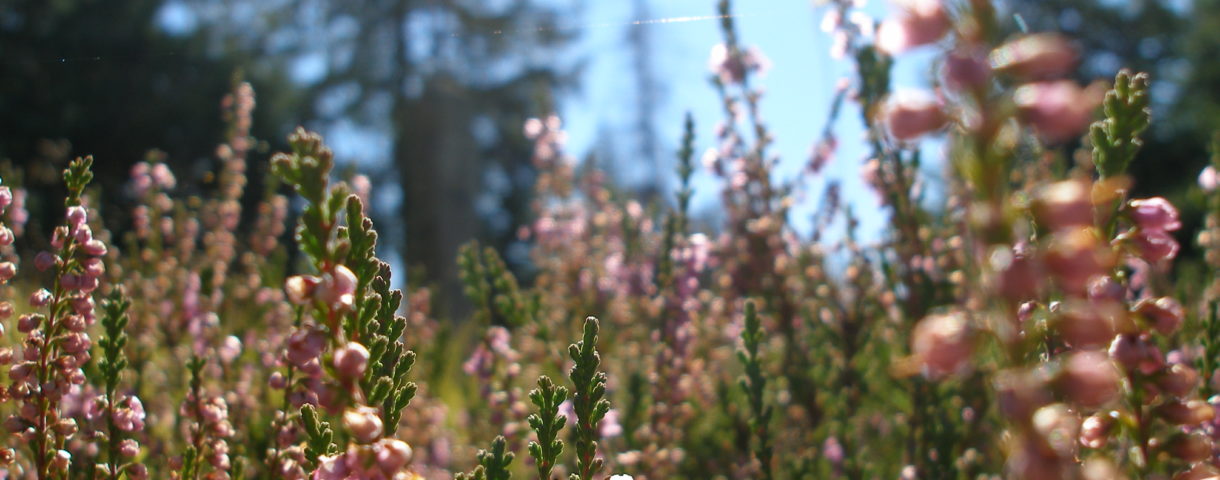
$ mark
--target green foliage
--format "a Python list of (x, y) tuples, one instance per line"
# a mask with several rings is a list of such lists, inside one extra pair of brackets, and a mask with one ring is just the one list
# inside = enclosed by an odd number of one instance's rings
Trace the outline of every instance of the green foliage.
[(596, 456), (599, 436), (598, 425), (610, 409), (610, 402), (605, 398), (607, 377), (605, 372), (597, 371), (601, 363), (601, 358), (596, 349), (599, 330), (599, 321), (593, 317), (587, 317), (584, 323), (582, 340), (569, 346), (569, 355), (575, 363), (568, 375), (574, 386), (573, 390), (572, 403), (576, 418), (574, 443), (577, 457), (577, 473), (572, 473), (569, 478), (573, 480), (591, 480), (603, 467), (604, 461)]
[(349, 193), (343, 187), (329, 188), (329, 176), (334, 164), (333, 152), (323, 144), (322, 136), (299, 127), (289, 138), (292, 154), (278, 153), (272, 157), (272, 171), (309, 203), (304, 210), (295, 236), (299, 246), (315, 263), (320, 271), (326, 260), (337, 260), (344, 257), (349, 247), (346, 242), (330, 242), (334, 230), (337, 226), (338, 216), (347, 204)]
[(339, 448), (334, 442), (334, 432), (329, 423), (320, 419), (315, 406), (307, 404), (300, 409), (300, 414), (306, 435), (305, 455), (311, 464), (317, 464), (319, 457), (325, 455), (332, 455), (339, 452)]
[(93, 156), (87, 156), (82, 158), (78, 158), (70, 162), (68, 168), (64, 170), (63, 176), (64, 182), (68, 192), (65, 201), (65, 206), (75, 206), (81, 204), (81, 197), (86, 187), (93, 179), (92, 167), (93, 163)]
[(1123, 175), (1143, 144), (1140, 135), (1149, 127), (1151, 114), (1148, 91), (1149, 83), (1148, 75), (1144, 73), (1131, 74), (1128, 70), (1122, 70), (1116, 75), (1113, 88), (1107, 93), (1103, 104), (1106, 118), (1093, 124), (1090, 129), (1090, 135), (1093, 145), (1093, 161), (1102, 178)]
[(538, 408), (538, 412), (529, 415), (526, 420), (537, 435), (537, 441), (531, 441), (528, 445), (529, 454), (535, 460), (540, 480), (550, 480), (551, 472), (563, 451), (564, 445), (563, 441), (557, 438), (560, 430), (566, 425), (566, 417), (559, 414), (559, 407), (568, 397), (568, 390), (561, 386), (556, 386), (550, 378), (544, 375), (537, 380), (538, 388), (530, 391), (529, 396), (532, 403)]
[(750, 426), (755, 436), (753, 454), (761, 465), (763, 479), (772, 479), (772, 448), (770, 444), (769, 425), (773, 407), (764, 404), (764, 397), (766, 382), (759, 357), (759, 346), (765, 338), (753, 301), (745, 303), (745, 327), (742, 333), (743, 349), (738, 351), (738, 358), (745, 368), (745, 377), (739, 381), (739, 385), (747, 396), (751, 415)]
[(472, 241), (459, 248), (457, 260), (460, 276), (466, 296), (476, 303), (475, 321), (485, 325), (498, 325), (515, 328), (525, 324), (537, 315), (539, 306), (536, 297), (531, 297), (524, 294), (516, 278), (495, 249), (490, 247), (481, 248), (478, 241)]
[(502, 436), (497, 436), (492, 443), (491, 450), (480, 450), (476, 456), (480, 464), (470, 474), (459, 474), (455, 476), (459, 480), (509, 480), (512, 475), (508, 468), (514, 458), (514, 453), (506, 451), (506, 439)]

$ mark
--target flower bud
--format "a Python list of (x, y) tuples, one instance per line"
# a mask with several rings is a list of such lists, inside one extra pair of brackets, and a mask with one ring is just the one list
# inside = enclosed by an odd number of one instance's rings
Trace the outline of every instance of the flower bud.
[(395, 473), (401, 471), (411, 459), (413, 453), (411, 447), (405, 442), (396, 439), (386, 438), (377, 443), (377, 452), (376, 456), (379, 468), (386, 473)]
[(4, 262), (0, 262), (0, 282), (6, 282), (12, 279), (16, 275), (17, 271), (15, 264), (6, 261)]
[(1106, 274), (1113, 267), (1115, 260), (1112, 250), (1103, 245), (1090, 228), (1076, 228), (1054, 234), (1045, 257), (1045, 264), (1052, 273), (1060, 288), (1071, 294), (1083, 296), (1087, 293), (1087, 287), (1094, 277)]
[(7, 186), (0, 186), (0, 213), (2, 213), (12, 204), (13, 200), (13, 194), (11, 189)]
[(1056, 143), (1065, 141), (1080, 135), (1092, 121), (1093, 113), (1101, 102), (1105, 90), (1093, 87), (1083, 89), (1073, 82), (1065, 81), (1042, 82), (1023, 85), (1016, 90), (1013, 98), (1023, 119), (1047, 142)]
[(912, 48), (936, 42), (948, 32), (951, 26), (949, 17), (941, 0), (901, 0), (896, 3), (902, 11), (897, 15), (883, 21), (878, 29), (876, 43), (878, 50), (891, 55), (901, 53)]
[(1195, 399), (1184, 402), (1179, 400), (1174, 400), (1168, 401), (1156, 407), (1154, 411), (1158, 416), (1173, 424), (1180, 425), (1196, 425), (1213, 419), (1215, 415), (1214, 408), (1209, 404), (1201, 400)]
[(81, 251), (87, 255), (96, 256), (104, 256), (107, 252), (107, 247), (101, 240), (93, 239), (84, 244), (81, 248)]
[(1080, 420), (1067, 405), (1059, 403), (1040, 407), (1031, 418), (1034, 431), (1038, 433), (1046, 444), (1060, 456), (1070, 456), (1075, 452), (1080, 430)]
[(1135, 199), (1129, 201), (1127, 211), (1131, 219), (1139, 229), (1145, 230), (1174, 231), (1180, 229), (1181, 225), (1178, 212), (1172, 204), (1162, 197), (1154, 197), (1145, 199)]
[(14, 235), (11, 229), (5, 226), (0, 225), (0, 246), (7, 246), (12, 244), (14, 240)]
[(1041, 33), (1022, 36), (997, 48), (990, 55), (991, 66), (996, 70), (1021, 77), (1025, 79), (1040, 80), (1062, 77), (1071, 73), (1077, 62), (1078, 54), (1067, 37), (1056, 33)]
[(1070, 300), (1065, 302), (1057, 317), (1054, 326), (1068, 344), (1074, 348), (1095, 348), (1108, 347), (1113, 339), (1116, 332), (1116, 326), (1125, 322), (1127, 312), (1119, 305), (1111, 302), (1097, 303)]
[(1089, 408), (1096, 408), (1102, 406), (1116, 398), (1119, 392), (1119, 373), (1106, 354), (1096, 351), (1083, 351), (1072, 354), (1067, 358), (1057, 379), (1057, 386), (1069, 399), (1082, 406)]
[(946, 55), (942, 71), (942, 76), (946, 86), (955, 91), (970, 91), (983, 86), (991, 79), (991, 69), (987, 59), (978, 54), (961, 51), (954, 51)]
[(69, 225), (72, 230), (76, 230), (87, 222), (87, 211), (83, 206), (77, 205), (75, 206), (68, 207), (66, 217)]
[(925, 92), (902, 91), (892, 95), (885, 101), (881, 111), (882, 121), (892, 136), (899, 140), (908, 141), (940, 129), (946, 124), (947, 119), (940, 104), (932, 95)]
[(129, 458), (135, 457), (139, 452), (140, 448), (138, 443), (133, 439), (125, 439), (121, 441), (119, 448), (119, 453), (123, 456)]
[(1118, 240), (1127, 240), (1140, 258), (1154, 265), (1173, 260), (1179, 250), (1179, 245), (1175, 238), (1166, 232), (1158, 230), (1137, 230), (1120, 236)]
[(344, 413), (343, 420), (346, 427), (357, 441), (364, 444), (370, 443), (380, 437), (383, 432), (383, 424), (376, 408), (362, 406), (355, 409), (349, 409)]
[(297, 275), (288, 278), (285, 283), (285, 291), (289, 300), (294, 304), (299, 305), (305, 305), (314, 294), (316, 288), (320, 281), (317, 277), (302, 275)]
[(336, 351), (333, 359), (335, 368), (341, 378), (350, 379), (355, 379), (361, 377), (364, 373), (367, 367), (370, 353), (364, 346), (356, 342), (348, 342), (345, 346)]
[(1107, 415), (1099, 413), (1088, 417), (1081, 423), (1080, 438), (1080, 444), (1086, 447), (1095, 449), (1104, 447), (1107, 442), (1110, 432), (1115, 424), (1114, 419)]
[(22, 333), (29, 333), (37, 328), (41, 322), (42, 318), (40, 314), (24, 314), (18, 318), (18, 331)]
[(34, 265), (37, 270), (42, 271), (46, 271), (56, 266), (60, 260), (58, 256), (47, 251), (42, 251), (37, 254), (34, 260)]
[(1052, 230), (1059, 230), (1071, 227), (1087, 227), (1093, 225), (1093, 207), (1090, 190), (1090, 185), (1086, 182), (1078, 180), (1065, 180), (1041, 187), (1036, 194), (1032, 205), (1034, 214), (1039, 223), (1045, 225)]
[(917, 324), (912, 335), (912, 352), (923, 368), (925, 375), (937, 377), (960, 371), (967, 363), (973, 351), (973, 338), (967, 322), (961, 314), (956, 313), (938, 314), (927, 316)]
[(1183, 321), (1184, 315), (1183, 309), (1177, 301), (1169, 296), (1155, 299), (1143, 299), (1132, 309), (1144, 318), (1159, 332), (1163, 335), (1170, 335), (1179, 328)]
[(1164, 450), (1176, 458), (1191, 463), (1204, 460), (1211, 457), (1212, 449), (1212, 443), (1211, 439), (1198, 432), (1192, 433), (1177, 432), (1165, 443)]

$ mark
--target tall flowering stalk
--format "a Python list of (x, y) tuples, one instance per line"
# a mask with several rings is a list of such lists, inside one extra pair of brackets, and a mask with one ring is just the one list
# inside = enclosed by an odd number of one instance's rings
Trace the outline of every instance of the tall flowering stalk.
[[(296, 457), (292, 462), (314, 464), (315, 478), (345, 478), (349, 475), (382, 475), (393, 478), (405, 477), (411, 450), (406, 443), (393, 438), (404, 409), (416, 393), (416, 385), (406, 379), (416, 355), (405, 348), (402, 340), (407, 320), (396, 313), (403, 297), (401, 291), (390, 289), (390, 267), (373, 256), (377, 236), (359, 198), (342, 185), (329, 186), (329, 174), (334, 165), (333, 155), (318, 135), (299, 130), (290, 137), (293, 154), (278, 154), (273, 160), (274, 172), (307, 201), (296, 235), (299, 244), (318, 275), (296, 275), (285, 281), (287, 297), (308, 316), (289, 338), (284, 358), (291, 379), (299, 372), (304, 376), (291, 385), (283, 384), (294, 403), (301, 406), (301, 416), (308, 438), (307, 458)], [(318, 406), (329, 412), (342, 414), (345, 437), (352, 442), (345, 449), (330, 443), (333, 430), (321, 421)], [(280, 468), (290, 459), (275, 459)], [(376, 458), (372, 466), (365, 460)]]
[[(50, 289), (43, 288), (33, 293), (29, 300), (31, 307), (48, 312), (24, 314), (18, 321), (18, 330), (27, 335), (23, 344), (22, 361), (10, 368), (9, 377), (13, 383), (9, 393), (21, 403), (19, 415), (10, 416), (5, 422), (8, 430), (26, 441), (31, 451), (31, 468), (38, 479), (68, 478), (73, 456), (66, 450), (66, 442), (79, 430), (76, 421), (64, 415), (61, 404), (72, 389), (86, 382), (82, 367), (90, 358), (91, 339), (85, 330), (96, 321), (91, 293), (98, 288), (103, 270), (101, 258), (108, 249), (101, 240), (93, 237), (88, 221), (88, 212), (82, 204), (83, 191), (92, 178), (92, 157), (72, 160), (63, 176), (68, 193), (65, 203), (67, 210), (65, 224), (56, 228), (52, 236), (53, 252), (42, 252), (37, 266), (52, 273), (53, 281)], [(128, 405), (140, 422), (144, 421), (138, 399)]]

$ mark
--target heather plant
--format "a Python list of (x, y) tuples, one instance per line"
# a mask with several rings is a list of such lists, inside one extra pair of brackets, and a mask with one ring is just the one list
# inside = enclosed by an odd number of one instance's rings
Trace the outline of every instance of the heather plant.
[[(273, 154), (263, 188), (249, 188), (248, 168), (261, 154), (250, 134), (254, 93), (241, 82), (220, 103), (229, 131), (216, 150), (208, 188), (189, 185), (156, 150), (134, 165), (126, 191), (131, 212), (101, 212), (91, 206), (90, 156), (68, 163), (63, 178), (67, 193), (61, 220), (31, 253), (14, 248), (28, 217), (23, 190), (0, 185), (0, 362), (8, 366), (0, 399), (6, 435), (0, 443), (0, 478), (379, 479), (831, 478), (1196, 479), (1220, 477), (1216, 442), (1220, 346), (1220, 191), (1220, 140), (1191, 197), (1206, 203), (1200, 260), (1180, 255), (1179, 235), (1188, 221), (1165, 197), (1135, 197), (1129, 170), (1152, 118), (1151, 77), (1127, 71), (1085, 87), (1069, 79), (1079, 58), (1070, 40), (1056, 33), (1012, 33), (1007, 16), (984, 0), (903, 0), (883, 19), (872, 19), (852, 0), (825, 1), (823, 28), (853, 72), (840, 82), (805, 169), (794, 178), (779, 178), (773, 132), (762, 110), (767, 57), (737, 30), (730, 2), (717, 1), (724, 42), (713, 47), (708, 68), (724, 114), (707, 135), (688, 114), (677, 153), (674, 197), (642, 203), (600, 170), (569, 155), (558, 116), (528, 120), (522, 133), (534, 143), (533, 222), (518, 233), (530, 246), (530, 268), (514, 271), (496, 250), (471, 240), (456, 257), (470, 308), (436, 319), (427, 286), (394, 283), (366, 207), (374, 196), (366, 176), (338, 176), (339, 161), (318, 135), (299, 128), (289, 138), (290, 151)], [(810, 231), (798, 231), (792, 219), (810, 181), (839, 155), (838, 118), (854, 108), (863, 127), (860, 173), (885, 220), (885, 231), (872, 239), (859, 231), (862, 208), (834, 180), (821, 192)], [(914, 49), (936, 51), (934, 90), (909, 90), (890, 73)], [(715, 188), (722, 218), (702, 218), (691, 208), (694, 189)], [(943, 174), (936, 173), (922, 138), (944, 138)], [(695, 182), (699, 167), (718, 181)], [(117, 242), (103, 226), (121, 226)]]

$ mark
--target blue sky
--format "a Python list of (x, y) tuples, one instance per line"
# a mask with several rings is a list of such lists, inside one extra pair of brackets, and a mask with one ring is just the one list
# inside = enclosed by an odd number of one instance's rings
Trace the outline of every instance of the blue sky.
[[(707, 60), (711, 47), (722, 40), (713, 0), (668, 0), (651, 2), (651, 19), (632, 18), (630, 2), (597, 2), (586, 6), (584, 35), (574, 53), (587, 55), (590, 61), (580, 96), (567, 99), (562, 109), (571, 152), (579, 156), (593, 147), (602, 126), (628, 126), (633, 112), (623, 96), (633, 95), (629, 52), (622, 43), (626, 28), (651, 28), (655, 51), (654, 60), (665, 90), (656, 121), (667, 152), (677, 147), (684, 111), (692, 111), (697, 125), (697, 155), (713, 145), (712, 130), (723, 118), (716, 92), (708, 81)], [(831, 40), (819, 27), (826, 7), (818, 7), (808, 0), (738, 0), (733, 7), (741, 43), (761, 49), (774, 65), (756, 84), (766, 89), (761, 110), (776, 139), (773, 150), (782, 160), (775, 174), (782, 179), (793, 179), (807, 162), (809, 150), (824, 129), (836, 82), (852, 75), (851, 63), (830, 56)], [(867, 238), (876, 238), (885, 222), (874, 196), (860, 181), (859, 170), (865, 152), (862, 148), (859, 110), (849, 102), (834, 127), (841, 145), (835, 160), (816, 178), (808, 178), (801, 188), (809, 194), (791, 218), (799, 233), (809, 232), (809, 216), (828, 179), (835, 179), (843, 185), (844, 198), (852, 203), (861, 219), (861, 233)], [(931, 51), (917, 51), (898, 60), (894, 73), (896, 87), (918, 88), (928, 85)], [(695, 212), (712, 213), (716, 207), (719, 187), (711, 175), (700, 171), (696, 177)], [(872, 0), (863, 10), (879, 20), (888, 11), (884, 1)], [(692, 20), (632, 25), (635, 21), (680, 18)], [(935, 146), (924, 153), (934, 168), (939, 168)], [(661, 174), (672, 176), (670, 165)]]
[[(579, 40), (563, 63), (582, 58), (588, 63), (579, 92), (560, 99), (561, 115), (569, 135), (569, 153), (581, 159), (595, 148), (601, 134), (625, 135), (633, 118), (634, 96), (630, 50), (623, 41), (629, 28), (649, 28), (653, 42), (653, 61), (663, 90), (655, 121), (662, 147), (668, 153), (677, 149), (684, 112), (691, 111), (697, 123), (697, 156), (714, 145), (713, 127), (724, 118), (718, 98), (708, 79), (707, 58), (712, 46), (722, 41), (715, 0), (651, 0), (649, 18), (635, 18), (629, 1), (601, 1), (584, 3), (580, 16), (563, 26), (577, 33)], [(772, 68), (753, 83), (765, 89), (761, 110), (776, 140), (771, 151), (782, 159), (774, 175), (783, 180), (794, 179), (805, 165), (811, 148), (825, 126), (836, 83), (854, 75), (849, 61), (830, 57), (831, 38), (819, 29), (826, 8), (810, 0), (736, 0), (733, 9), (741, 44), (758, 48), (771, 60)], [(862, 129), (856, 104), (847, 102), (834, 127), (840, 145), (834, 161), (816, 177), (805, 177), (798, 187), (806, 195), (790, 217), (798, 233), (809, 234), (809, 218), (828, 181), (840, 182), (844, 199), (853, 205), (861, 221), (860, 232), (864, 238), (877, 238), (887, 219), (873, 196), (862, 183), (859, 173), (863, 158)], [(340, 157), (372, 166), (385, 166), (391, 140), (382, 132), (346, 121), (322, 129)], [(893, 83), (897, 89), (926, 87), (933, 52), (927, 48), (902, 56), (895, 65)], [(720, 186), (710, 174), (696, 170), (694, 207), (696, 214), (715, 214)], [(161, 13), (161, 24), (169, 31), (193, 29), (195, 21), (184, 5), (171, 1)], [(292, 72), (303, 81), (321, 74), (324, 65), (306, 55)], [(940, 169), (939, 142), (925, 142), (925, 164), (932, 170)], [(882, 0), (868, 0), (862, 11), (879, 20), (887, 14), (887, 3)], [(400, 196), (393, 185), (378, 185), (382, 202), (396, 203)], [(664, 163), (657, 174), (673, 179), (672, 163)], [(672, 155), (661, 159), (672, 162)]]

